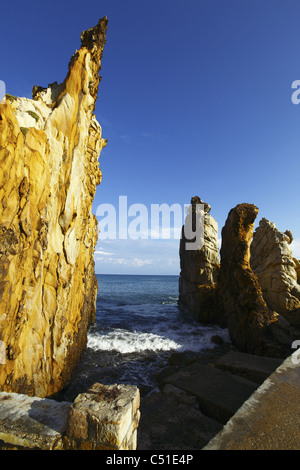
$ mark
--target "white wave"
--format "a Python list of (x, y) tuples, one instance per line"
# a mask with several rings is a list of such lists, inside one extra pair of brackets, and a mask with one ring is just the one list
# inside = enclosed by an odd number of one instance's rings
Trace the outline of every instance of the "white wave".
[(193, 327), (185, 325), (178, 325), (178, 328), (156, 328), (153, 326), (152, 332), (144, 332), (130, 331), (123, 329), (115, 329), (105, 335), (95, 332), (89, 333), (87, 346), (95, 350), (112, 351), (116, 351), (123, 354), (130, 353), (136, 353), (146, 351), (150, 351), (154, 352), (178, 350), (183, 351), (191, 351), (198, 352), (204, 349), (215, 347), (211, 340), (212, 335), (218, 335), (228, 342), (228, 330), (215, 327), (205, 327), (197, 325)]
[(169, 296), (168, 300), (164, 301), (162, 301), (163, 306), (165, 304), (173, 304), (177, 305), (177, 302), (179, 298), (177, 297)]
[(112, 351), (116, 351), (124, 354), (128, 353), (148, 351), (167, 351), (180, 348), (181, 345), (170, 339), (153, 333), (141, 333), (134, 331), (131, 332), (126, 330), (117, 329), (105, 335), (102, 335), (98, 333), (92, 333), (88, 335), (88, 341), (87, 346), (95, 350)]

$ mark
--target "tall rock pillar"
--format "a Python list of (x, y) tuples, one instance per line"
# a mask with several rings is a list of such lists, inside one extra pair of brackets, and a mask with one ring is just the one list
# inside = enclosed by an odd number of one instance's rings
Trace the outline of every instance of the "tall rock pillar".
[[(218, 233), (218, 225), (216, 221), (209, 213), (211, 209), (209, 204), (205, 203), (197, 196), (191, 199), (190, 213), (187, 216), (185, 224), (182, 229), (182, 234), (180, 242), (180, 262), (179, 297), (178, 306), (187, 316), (194, 320), (205, 323), (222, 323), (217, 302), (217, 282), (220, 261), (219, 256), (217, 235)], [(197, 223), (203, 225), (199, 228), (202, 232), (202, 242), (198, 249), (188, 249), (190, 241), (186, 235), (184, 230), (187, 222), (192, 216), (193, 231), (195, 232)], [(203, 212), (198, 220), (196, 214), (197, 208)]]
[(238, 205), (230, 211), (222, 231), (221, 264), (219, 279), (220, 296), (227, 321), (228, 328), (232, 341), (237, 347), (246, 352), (259, 355), (265, 355), (283, 357), (289, 348), (288, 339), (284, 331), (280, 329), (276, 312), (271, 311), (265, 301), (257, 277), (253, 272), (250, 265), (250, 248), (255, 220), (258, 214), (258, 209), (255, 205), (243, 203)]
[(101, 180), (98, 158), (101, 150), (106, 144), (101, 134), (101, 128), (93, 113), (100, 79), (99, 74), (107, 27), (107, 19), (103, 17), (95, 27), (81, 34), (81, 47), (71, 58), (67, 75), (62, 84), (53, 83), (46, 88), (34, 87), (32, 99), (10, 97), (0, 108), (0, 340), (5, 352), (0, 365), (0, 390), (44, 397), (56, 393), (68, 382), (73, 369), (86, 345), (88, 325), (94, 320), (97, 289), (93, 257), (97, 236), (97, 221), (91, 210), (96, 188)]

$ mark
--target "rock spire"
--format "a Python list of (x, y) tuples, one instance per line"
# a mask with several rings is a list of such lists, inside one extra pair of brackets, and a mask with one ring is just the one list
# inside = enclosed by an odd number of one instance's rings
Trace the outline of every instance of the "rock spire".
[(1, 163), (0, 214), (0, 339), (5, 348), (5, 362), (0, 365), (0, 389), (44, 397), (55, 393), (65, 386), (86, 344), (88, 325), (94, 321), (97, 290), (93, 256), (97, 237), (97, 221), (91, 210), (96, 188), (101, 181), (98, 157), (106, 142), (102, 137), (101, 128), (93, 113), (100, 79), (99, 74), (108, 20), (103, 17), (95, 27), (83, 32), (81, 36), (81, 47), (71, 58), (66, 78), (62, 84), (53, 83), (46, 88), (34, 86), (32, 99), (10, 97), (0, 107), (0, 159)]

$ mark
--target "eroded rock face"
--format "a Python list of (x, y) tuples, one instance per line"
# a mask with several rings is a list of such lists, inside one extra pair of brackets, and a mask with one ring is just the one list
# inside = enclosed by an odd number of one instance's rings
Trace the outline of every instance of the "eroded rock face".
[(300, 284), (300, 260), (298, 260), (295, 258), (293, 258), (293, 260), (295, 264), (295, 269), (297, 277), (297, 283)]
[(106, 144), (101, 135), (101, 128), (93, 114), (100, 79), (99, 73), (107, 26), (107, 18), (102, 18), (96, 27), (82, 33), (82, 46), (71, 59), (67, 76), (63, 84), (52, 83), (48, 88), (34, 87), (33, 100), (19, 98), (1, 103), (0, 112), (0, 339), (4, 343), (6, 352), (5, 364), (0, 365), (0, 389), (44, 397), (55, 393), (65, 385), (86, 344), (86, 333), (88, 325), (94, 320), (97, 284), (94, 272), (93, 252), (97, 239), (97, 221), (91, 210), (96, 188), (101, 180), (98, 158), (101, 150)]
[(219, 277), (219, 289), (230, 335), (233, 343), (245, 352), (259, 355), (282, 356), (284, 347), (274, 337), (274, 326), (278, 320), (276, 313), (270, 310), (265, 301), (257, 278), (250, 267), (250, 244), (252, 239), (254, 223), (258, 213), (258, 209), (254, 204), (238, 204), (230, 213), (222, 230), (221, 265)]
[(275, 224), (264, 218), (260, 222), (254, 233), (253, 240), (251, 246), (251, 266), (259, 281), (265, 299), (269, 308), (281, 314), (289, 320), (293, 320), (293, 312), (300, 308), (299, 263), (293, 257), (290, 247), (293, 237), (290, 231), (281, 232), (277, 229)]
[(204, 221), (203, 230), (203, 241), (198, 250), (188, 250), (186, 244), (190, 242), (186, 237), (183, 227), (180, 243), (180, 264), (181, 268), (179, 284), (179, 300), (178, 305), (181, 311), (194, 320), (206, 323), (222, 323), (222, 319), (219, 314), (217, 298), (217, 281), (220, 263), (217, 237), (218, 233), (218, 225), (216, 221), (209, 213), (211, 208), (197, 196), (191, 199), (191, 214), (186, 217), (194, 216), (197, 206), (202, 207), (203, 213), (198, 222), (195, 217), (193, 219), (193, 230), (195, 233), (196, 227), (196, 223), (200, 224)]

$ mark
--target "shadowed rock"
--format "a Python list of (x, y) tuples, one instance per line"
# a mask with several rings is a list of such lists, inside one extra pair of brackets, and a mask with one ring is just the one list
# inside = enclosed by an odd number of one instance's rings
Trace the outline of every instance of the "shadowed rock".
[[(209, 214), (211, 208), (209, 204), (203, 202), (199, 197), (196, 196), (191, 199), (191, 205), (186, 218), (185, 224), (182, 229), (182, 234), (180, 244), (180, 264), (181, 268), (179, 284), (179, 300), (178, 305), (181, 311), (194, 320), (206, 323), (222, 323), (222, 318), (219, 317), (217, 290), (217, 282), (219, 267), (219, 256), (217, 236), (218, 230), (218, 225), (214, 218)], [(193, 233), (198, 229), (202, 237), (201, 242), (197, 249), (188, 249), (188, 244), (191, 242), (186, 235), (185, 228), (188, 222), (191, 222)], [(201, 217), (196, 218), (197, 210)]]
[[(288, 351), (288, 337), (285, 331), (279, 326), (277, 314), (269, 309), (263, 297), (262, 291), (257, 278), (250, 267), (250, 245), (253, 233), (254, 223), (258, 213), (258, 209), (255, 205), (243, 203), (238, 205), (229, 212), (225, 225), (222, 230), (221, 265), (219, 276), (219, 289), (230, 335), (234, 344), (242, 350), (246, 352), (259, 355), (280, 356), (285, 355)], [(281, 333), (277, 336), (277, 333), (278, 327)]]

